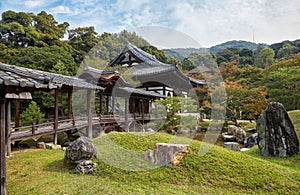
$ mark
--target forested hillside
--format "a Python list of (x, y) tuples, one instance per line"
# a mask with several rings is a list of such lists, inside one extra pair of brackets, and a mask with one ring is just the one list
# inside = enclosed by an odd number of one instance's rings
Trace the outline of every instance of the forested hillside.
[[(299, 70), (300, 62), (300, 40), (282, 42), (271, 44), (270, 46), (243, 41), (232, 41), (210, 48), (210, 50), (189, 48), (190, 49), (161, 50), (151, 45), (141, 37), (134, 33), (130, 33), (125, 30), (117, 34), (107, 32), (100, 35), (96, 32), (94, 27), (79, 27), (72, 30), (68, 22), (58, 23), (52, 15), (43, 11), (38, 14), (10, 11), (2, 12), (2, 18), (0, 24), (0, 62), (68, 75), (76, 75), (78, 69), (82, 63), (91, 66), (98, 67), (99, 64), (106, 65), (118, 54), (123, 47), (125, 42), (128, 41), (153, 55), (162, 62), (169, 63), (177, 63), (184, 73), (189, 74), (194, 78), (203, 79), (204, 74), (210, 75), (209, 68), (212, 63), (219, 67), (226, 87), (227, 97), (227, 113), (228, 117), (247, 119), (256, 117), (265, 106), (268, 101), (279, 101), (289, 110), (300, 109), (300, 74)], [(211, 93), (207, 87), (195, 89), (199, 97), (199, 102), (205, 113), (209, 116), (211, 107), (210, 100)], [(52, 105), (53, 97), (48, 94), (38, 93), (33, 96), (44, 113)], [(61, 112), (63, 116), (66, 97), (60, 96), (60, 103), (62, 108)], [(196, 71), (199, 66), (206, 67), (206, 71)], [(42, 101), (46, 99), (50, 101)]]

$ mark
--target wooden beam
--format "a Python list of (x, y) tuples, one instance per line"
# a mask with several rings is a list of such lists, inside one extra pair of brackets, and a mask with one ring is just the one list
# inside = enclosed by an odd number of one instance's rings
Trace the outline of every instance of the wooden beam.
[(92, 138), (92, 116), (91, 105), (92, 103), (91, 101), (92, 97), (91, 99), (92, 95), (92, 91), (93, 90), (89, 89), (87, 91), (87, 114), (88, 120), (87, 135), (90, 138)]
[(5, 146), (5, 130), (6, 124), (5, 126), (6, 121), (5, 118), (6, 114), (5, 109), (5, 102), (6, 101), (2, 100), (1, 105), (1, 127), (0, 134), (1, 150), (0, 148), (1, 154), (0, 153), (1, 159), (1, 170), (0, 174), (1, 178), (0, 177), (1, 187), (1, 195), (6, 195), (6, 163)]
[(58, 128), (58, 110), (59, 94), (59, 90), (57, 89), (55, 89), (55, 97), (54, 112), (54, 144), (57, 144), (58, 134), (57, 132)]
[(7, 156), (10, 156), (11, 154), (11, 124), (10, 126), (11, 122), (11, 104), (10, 100), (6, 100), (5, 108), (6, 110), (6, 142)]
[(16, 99), (16, 100), (15, 104), (16, 102), (15, 109), (15, 131), (16, 131), (20, 130), (18, 128), (20, 125), (20, 99)]

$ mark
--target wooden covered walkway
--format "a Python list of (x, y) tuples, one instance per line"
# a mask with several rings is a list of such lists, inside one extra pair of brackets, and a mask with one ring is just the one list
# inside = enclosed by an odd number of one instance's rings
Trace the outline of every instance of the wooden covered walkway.
[[(1, 129), (0, 134), (1, 150), (1, 195), (6, 193), (6, 155), (10, 156), (11, 150), (11, 142), (33, 137), (54, 134), (54, 143), (57, 144), (57, 133), (77, 128), (82, 127), (87, 127), (87, 136), (92, 137), (92, 125), (94, 124), (91, 109), (92, 99), (91, 99), (93, 91), (103, 91), (104, 88), (87, 82), (79, 78), (61, 75), (17, 66), (0, 63), (0, 101)], [(11, 123), (11, 101), (16, 101), (16, 108), (19, 109), (20, 100), (25, 99), (32, 99), (31, 94), (37, 91), (45, 91), (54, 95), (54, 112), (53, 121), (49, 123), (38, 124), (28, 127), (20, 127), (18, 122), (14, 125), (16, 126), (12, 132)], [(78, 120), (75, 124), (72, 119), (71, 102), (72, 93), (74, 89), (77, 90), (86, 90), (86, 115), (82, 121)], [(59, 97), (61, 93), (68, 93), (68, 119), (60, 121), (58, 112), (59, 108)], [(19, 111), (20, 110), (16, 110), (16, 115), (19, 115)], [(96, 123), (100, 123), (98, 119)], [(15, 117), (19, 119), (19, 116)]]

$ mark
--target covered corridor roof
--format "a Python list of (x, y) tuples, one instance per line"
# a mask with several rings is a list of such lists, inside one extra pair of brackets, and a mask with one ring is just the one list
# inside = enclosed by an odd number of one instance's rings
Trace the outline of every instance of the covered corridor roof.
[(80, 88), (93, 89), (104, 90), (104, 88), (87, 82), (82, 79), (75, 77), (62, 75), (33, 69), (12, 65), (5, 64), (0, 62), (0, 85), (5, 86), (10, 86), (26, 88), (31, 88), (52, 89), (56, 89), (56, 88), (60, 89), (63, 87), (73, 87)]

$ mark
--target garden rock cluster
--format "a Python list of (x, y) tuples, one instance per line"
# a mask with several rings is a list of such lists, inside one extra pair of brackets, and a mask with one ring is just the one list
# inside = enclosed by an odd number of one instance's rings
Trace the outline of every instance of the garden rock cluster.
[(78, 173), (91, 173), (95, 171), (96, 167), (96, 163), (94, 163), (90, 160), (92, 159), (96, 157), (97, 157), (97, 151), (92, 141), (92, 140), (87, 137), (81, 136), (69, 145), (65, 152), (65, 154), (64, 159), (65, 163), (72, 165), (76, 165), (75, 172)]
[(289, 116), (284, 107), (281, 103), (275, 102), (270, 102), (265, 110), (262, 112), (257, 121), (257, 127), (256, 127), (258, 135), (258, 145), (262, 156), (276, 156), (285, 157), (290, 156), (299, 152), (299, 141), (296, 134), (294, 127)]
[(239, 143), (244, 143), (244, 141), (246, 137), (246, 132), (244, 130), (240, 129), (237, 127), (233, 125), (228, 125), (227, 132), (223, 133), (222, 132), (222, 137), (223, 141), (228, 142), (226, 141), (233, 142), (235, 141)]

